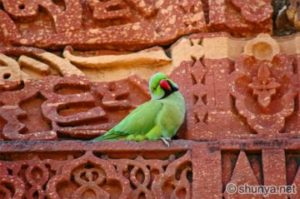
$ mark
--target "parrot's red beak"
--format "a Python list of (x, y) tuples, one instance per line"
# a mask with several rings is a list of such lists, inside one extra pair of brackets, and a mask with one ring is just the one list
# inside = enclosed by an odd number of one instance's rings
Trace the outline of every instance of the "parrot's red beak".
[(161, 80), (160, 83), (160, 87), (167, 91), (171, 91), (172, 89), (168, 81), (166, 80)]

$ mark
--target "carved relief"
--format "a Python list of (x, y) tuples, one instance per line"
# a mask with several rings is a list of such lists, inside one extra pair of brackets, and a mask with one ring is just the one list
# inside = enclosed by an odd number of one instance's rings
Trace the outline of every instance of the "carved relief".
[[(141, 143), (129, 142), (109, 142), (97, 143), (74, 141), (65, 141), (55, 142), (55, 149), (52, 142), (27, 142), (26, 145), (20, 143), (6, 142), (0, 142), (1, 157), (0, 164), (0, 196), (23, 198), (42, 198), (46, 196), (50, 198), (131, 198), (136, 199), (143, 198), (177, 198), (181, 199), (198, 198), (206, 198), (213, 196), (212, 198), (241, 198), (239, 194), (230, 194), (225, 191), (227, 184), (232, 183), (239, 185), (269, 185), (273, 186), (294, 185), (299, 187), (299, 147), (297, 140), (287, 139), (279, 139), (275, 140), (254, 140), (234, 141), (230, 140), (217, 142), (198, 142), (178, 140), (173, 142), (169, 148), (158, 142), (145, 142)], [(243, 194), (244, 198), (264, 198), (262, 194), (253, 195)], [(278, 196), (270, 193), (271, 198), (287, 198), (287, 194)], [(294, 192), (289, 196), (294, 199), (299, 195)]]
[[(164, 72), (172, 69), (172, 60), (168, 57), (163, 49), (159, 47), (155, 47), (132, 53), (105, 55), (93, 55), (92, 52), (84, 54), (86, 52), (73, 52), (72, 47), (66, 47), (62, 57), (55, 53), (50, 52), (39, 49), (26, 48), (26, 52), (20, 52), (17, 50), (16, 56), (7, 56), (3, 54), (0, 54), (0, 58), (3, 65), (0, 69), (0, 75), (2, 74), (2, 79), (1, 87), (6, 86), (7, 88), (11, 84), (19, 85), (18, 84), (21, 80), (28, 81), (26, 80), (40, 79), (48, 75), (52, 75), (71, 76), (71, 75), (84, 76), (97, 82), (114, 80), (114, 74), (116, 74), (118, 79), (123, 79), (128, 77), (132, 70), (143, 78), (147, 78), (153, 74), (152, 70), (153, 68)], [(11, 48), (7, 54), (15, 54)], [(129, 70), (125, 70), (121, 67), (125, 67)], [(102, 76), (98, 74), (103, 74)]]
[(5, 175), (1, 174), (0, 187), (0, 196), (1, 196), (6, 199), (7, 198), (12, 198), (21, 199), (23, 196), (25, 192), (25, 189), (24, 184), (20, 179), (16, 177), (6, 176)]
[[(297, 190), (299, 190), (300, 180), (300, 176), (299, 163), (300, 157), (299, 150), (296, 151), (298, 152), (289, 151), (286, 153), (286, 157), (287, 169), (287, 183), (290, 185), (295, 185)], [(300, 196), (299, 192), (295, 193), (297, 194), (291, 194), (290, 197), (291, 199), (295, 199)]]
[(228, 31), (238, 35), (249, 35), (255, 33), (252, 31), (263, 32), (271, 32), (271, 16), (272, 12), (270, 0), (258, 1), (254, 2), (250, 1), (246, 4), (241, 1), (234, 0), (228, 1), (197, 1), (193, 0), (181, 1), (176, 1), (164, 0), (160, 1), (146, 0), (112, 0), (104, 1), (86, 0), (82, 1), (76, 0), (43, 1), (12, 0), (2, 0), (3, 9), (0, 10), (1, 20), (1, 43), (0, 52), (2, 47), (17, 46), (23, 45), (51, 49), (61, 49), (66, 45), (71, 45), (77, 49), (112, 49), (119, 50), (123, 49), (130, 50), (142, 49), (151, 46), (169, 44), (181, 36), (196, 32), (219, 31)]
[(102, 20), (122, 19), (130, 18), (131, 13), (130, 10), (130, 9), (124, 1), (120, 0), (112, 0), (101, 2), (102, 1), (98, 2), (93, 0), (88, 0), (87, 2), (92, 9), (93, 11), (93, 16), (95, 19)]
[[(6, 62), (4, 69), (13, 64), (21, 75), (19, 80), (9, 79), (3, 81), (2, 90), (5, 91), (21, 89), (23, 85), (22, 80), (26, 82), (31, 79), (39, 79), (43, 82), (50, 80), (56, 82), (55, 78), (46, 77), (58, 73), (66, 77), (73, 75), (81, 76), (83, 85), (75, 80), (68, 79), (66, 85), (77, 85), (79, 98), (50, 94), (56, 85), (49, 85), (49, 89), (44, 91), (39, 88), (34, 87), (36, 91), (32, 94), (26, 93), (28, 97), (23, 103), (31, 104), (31, 97), (40, 104), (35, 107), (43, 107), (43, 114), (39, 111), (29, 117), (25, 117), (30, 108), (25, 106), (25, 112), (13, 103), (11, 107), (4, 104), (2, 117), (3, 121), (13, 121), (13, 128), (2, 127), (5, 139), (14, 139), (14, 132), (34, 132), (30, 124), (28, 130), (17, 122), (25, 123), (32, 121), (31, 117), (35, 118), (39, 117), (42, 124), (37, 131), (50, 132), (46, 139), (54, 139), (51, 130), (58, 131), (60, 136), (91, 137), (104, 132), (123, 118), (125, 111), (122, 115), (115, 114), (115, 111), (131, 110), (148, 98), (139, 99), (134, 105), (128, 100), (131, 87), (126, 84), (121, 85), (115, 81), (133, 73), (146, 79), (156, 71), (161, 71), (170, 74), (171, 78), (177, 83), (186, 100), (187, 108), (187, 114), (186, 125), (181, 129), (180, 138), (192, 139), (237, 138), (247, 138), (260, 136), (291, 136), (298, 133), (299, 126), (297, 105), (295, 101), (297, 90), (297, 57), (287, 50), (285, 46), (294, 40), (276, 41), (266, 34), (261, 34), (248, 41), (230, 39), (222, 34), (204, 36), (197, 34), (180, 40), (170, 48), (171, 58), (167, 57), (166, 52), (161, 48), (153, 48), (133, 53), (120, 54), (97, 54), (97, 51), (91, 52), (73, 51), (71, 47), (66, 47), (62, 58), (56, 54), (43, 51), (31, 51), (15, 59), (3, 55), (10, 63)], [(147, 81), (138, 83), (129, 77), (129, 85), (137, 84), (141, 89), (144, 96), (148, 96)], [(101, 82), (107, 79), (107, 83), (90, 83), (87, 78)], [(235, 50), (231, 52), (229, 47), (232, 43)], [(212, 48), (217, 41), (217, 50)], [(84, 105), (78, 106), (79, 102), (84, 102)], [(244, 46), (243, 55), (239, 54)], [(92, 113), (89, 118), (84, 114)], [(83, 111), (74, 111), (75, 107)], [(119, 66), (127, 66), (125, 70)], [(23, 134), (24, 139), (30, 139)], [(13, 113), (5, 115), (7, 111)], [(43, 105), (48, 103), (54, 106)], [(109, 125), (108, 118), (112, 121)], [(84, 122), (89, 123), (85, 127)], [(47, 99), (46, 95), (52, 96)], [(282, 135), (278, 133), (287, 133)]]
[(267, 32), (271, 30), (272, 28), (270, 16), (273, 10), (271, 4), (270, 0), (241, 1), (243, 0), (219, 0), (217, 1), (209, 1), (209, 24), (210, 28), (220, 30), (228, 29), (233, 35), (237, 34), (242, 35), (247, 35), (248, 32), (256, 33)]
[(64, 58), (81, 67), (86, 68), (96, 68), (117, 67), (122, 65), (122, 67), (139, 66), (146, 66), (153, 67), (164, 66), (170, 64), (171, 60), (165, 53), (163, 49), (159, 47), (152, 48), (133, 53), (121, 55), (104, 55), (84, 57), (80, 56), (73, 55), (70, 48), (66, 48), (63, 53)]
[[(35, 79), (35, 75), (32, 75), (32, 72), (37, 73), (41, 76), (49, 75), (54, 73), (49, 69), (55, 70), (63, 76), (69, 76), (73, 75), (84, 76), (84, 73), (75, 66), (70, 63), (69, 61), (62, 58), (52, 53), (46, 52), (40, 52), (36, 53), (31, 53), (33, 58), (25, 55), (21, 55), (18, 60), (16, 60), (3, 54), (0, 54), (0, 63), (4, 64), (0, 69), (0, 74), (2, 78), (0, 83), (1, 87), (12, 88), (17, 86), (23, 80)], [(37, 57), (41, 60), (39, 60), (33, 57)], [(26, 73), (31, 70), (31, 73)]]
[[(225, 177), (224, 182), (225, 180), (225, 185), (232, 183), (238, 186), (244, 185), (246, 184), (250, 186), (257, 186), (261, 184), (262, 182), (262, 178), (261, 174), (264, 173), (260, 170), (261, 166), (261, 162), (259, 161), (259, 157), (257, 154), (253, 155), (250, 155), (250, 162), (245, 152), (244, 151), (240, 151), (240, 152), (236, 158), (236, 154), (224, 154), (223, 165), (223, 173)], [(232, 194), (225, 191), (224, 195), (226, 199), (235, 199), (240, 198), (240, 194), (236, 193)], [(264, 198), (260, 195), (256, 195), (246, 194), (245, 198), (251, 198), (260, 199)], [(235, 165), (234, 165), (229, 161), (235, 162)], [(231, 177), (229, 177), (230, 175), (231, 173)]]
[(201, 45), (202, 41), (202, 39), (200, 38), (195, 39), (191, 38), (181, 38), (181, 39), (176, 42), (176, 43), (172, 45), (171, 50), (172, 60), (172, 64), (176, 67), (178, 67), (183, 61), (187, 61), (200, 60), (205, 54), (205, 52), (203, 46)]
[[(191, 198), (193, 178), (192, 175), (192, 163), (190, 151), (179, 151), (176, 153), (168, 151), (161, 157), (149, 157), (141, 155), (129, 148), (131, 156), (137, 158), (121, 158), (112, 153), (103, 153), (104, 155), (98, 157), (93, 151), (86, 151), (83, 156), (75, 152), (71, 152), (54, 156), (45, 154), (35, 155), (31, 158), (30, 155), (16, 154), (10, 161), (0, 160), (0, 174), (2, 181), (3, 189), (0, 189), (0, 195), (9, 196), (19, 198), (25, 197), (28, 198), (42, 198), (46, 197), (53, 198), (129, 198), (137, 199), (142, 197), (149, 198), (179, 198), (186, 199)], [(5, 183), (10, 184), (9, 188), (13, 190), (5, 189)], [(23, 160), (18, 160), (19, 156)]]
[[(294, 99), (295, 93), (294, 84), (295, 77), (293, 73), (293, 59), (283, 54), (274, 54), (278, 51), (279, 47), (274, 44), (270, 43), (266, 40), (263, 42), (258, 40), (249, 46), (245, 46), (253, 50), (252, 56), (244, 55), (237, 59), (235, 65), (236, 69), (231, 76), (231, 93), (236, 99), (236, 106), (240, 114), (247, 118), (249, 124), (258, 134), (266, 134), (279, 133), (285, 125), (285, 118), (292, 114), (294, 110)], [(261, 50), (267, 51), (266, 53), (262, 52), (258, 53), (260, 55), (256, 57), (256, 51), (263, 51)], [(246, 53), (248, 53), (249, 49), (246, 49)], [(275, 48), (271, 47), (275, 45)]]
[[(86, 154), (78, 159), (71, 161), (67, 164), (62, 167), (62, 173), (56, 176), (50, 180), (48, 185), (47, 192), (51, 198), (61, 198), (65, 196), (62, 196), (66, 194), (70, 195), (66, 198), (84, 198), (88, 197), (99, 198), (110, 198), (114, 195), (114, 198), (126, 198), (130, 191), (129, 183), (121, 176), (117, 174), (112, 164), (107, 161), (98, 158), (94, 156), (91, 152), (87, 152)], [(62, 191), (65, 187), (70, 187), (72, 191), (70, 191), (67, 193)]]
[(19, 90), (11, 91), (7, 91), (0, 93), (0, 102), (1, 100), (0, 115), (3, 120), (2, 122), (3, 128), (1, 133), (4, 138), (9, 140), (20, 139), (26, 140), (31, 139), (39, 140), (44, 139), (56, 139), (58, 135), (75, 137), (80, 138), (89, 138), (94, 137), (105, 132), (117, 123), (133, 109), (138, 105), (149, 99), (146, 84), (134, 76), (122, 81), (110, 83), (91, 83), (83, 77), (72, 76), (63, 78), (55, 76), (50, 76), (42, 80), (30, 81), (24, 83), (24, 87)]
[(247, 125), (241, 122), (240, 119), (232, 109), (232, 99), (228, 93), (229, 88), (226, 82), (229, 81), (232, 64), (229, 60), (224, 59), (218, 60), (212, 60), (203, 58), (194, 62), (188, 61), (183, 63), (171, 73), (171, 78), (178, 83), (180, 89), (186, 100), (187, 110), (186, 129), (184, 129), (182, 137), (189, 139), (213, 139), (217, 137), (235, 136), (238, 135), (242, 136), (250, 133)]
[(13, 88), (17, 86), (20, 82), (22, 77), (21, 76), (21, 72), (19, 64), (13, 59), (3, 54), (0, 54), (0, 78), (0, 88), (8, 89), (9, 88)]
[[(146, 0), (114, 0), (102, 1), (86, 0), (82, 1), (76, 0), (66, 1), (62, 0), (58, 1), (46, 1), (48, 0), (36, 1), (17, 0), (11, 1), (6, 0), (2, 2), (3, 6), (3, 11), (1, 9), (3, 34), (6, 46), (23, 45), (45, 48), (53, 48), (60, 49), (66, 45), (71, 45), (79, 49), (95, 48), (106, 49), (139, 49), (160, 44), (169, 43), (182, 35), (191, 33), (197, 31), (201, 31), (205, 25), (202, 5), (200, 1), (187, 0), (184, 4), (166, 0), (157, 2)], [(192, 7), (193, 9), (187, 11), (179, 7)]]

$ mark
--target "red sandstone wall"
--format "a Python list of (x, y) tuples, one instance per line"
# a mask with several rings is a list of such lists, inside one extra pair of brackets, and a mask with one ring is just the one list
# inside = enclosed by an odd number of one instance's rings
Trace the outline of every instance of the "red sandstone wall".
[[(299, 193), (287, 195), (271, 195), (272, 199), (300, 199), (299, 87), (299, 36), (295, 34), (285, 38), (272, 37), (272, 8), (270, 0), (220, 0), (216, 1), (198, 0), (177, 1), (165, 0), (117, 0), (99, 1), (87, 0), (49, 1), (1, 0), (0, 6), (0, 199), (5, 198), (126, 198), (130, 199), (155, 198), (232, 199), (263, 198), (262, 195), (228, 194), (225, 187), (231, 183), (238, 185), (295, 185)], [(93, 143), (88, 140), (104, 133), (115, 125), (132, 110), (149, 99), (147, 84), (148, 77), (158, 71), (166, 72), (177, 83), (186, 100), (187, 110), (186, 121), (169, 148), (159, 142), (107, 142)], [(296, 6), (293, 0), (292, 9)]]

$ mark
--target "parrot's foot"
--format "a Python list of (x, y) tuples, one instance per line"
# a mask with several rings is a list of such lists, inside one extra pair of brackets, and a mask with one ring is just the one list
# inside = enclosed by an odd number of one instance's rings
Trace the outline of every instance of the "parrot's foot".
[(171, 138), (163, 138), (165, 137), (161, 138), (161, 139), (166, 146), (169, 147), (170, 147)]

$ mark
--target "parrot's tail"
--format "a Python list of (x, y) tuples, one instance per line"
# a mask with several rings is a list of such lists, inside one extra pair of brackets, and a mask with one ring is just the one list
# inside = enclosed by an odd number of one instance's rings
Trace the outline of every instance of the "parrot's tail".
[(94, 139), (92, 140), (94, 141), (98, 141), (96, 142), (101, 141), (114, 141), (122, 139), (121, 137), (120, 139), (120, 135), (118, 135), (110, 131), (109, 131), (103, 135), (100, 136)]

